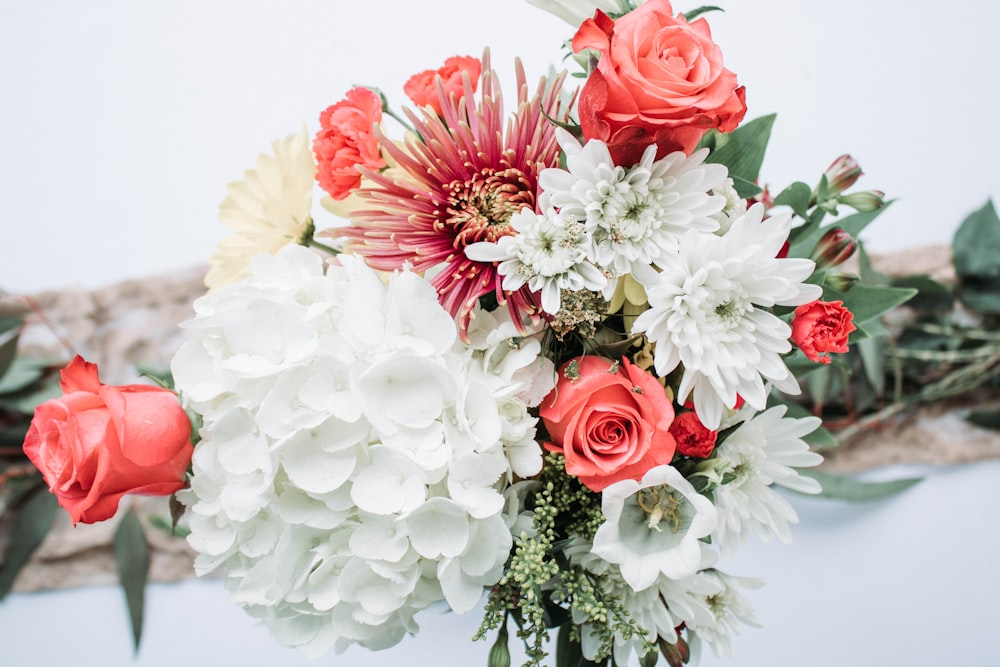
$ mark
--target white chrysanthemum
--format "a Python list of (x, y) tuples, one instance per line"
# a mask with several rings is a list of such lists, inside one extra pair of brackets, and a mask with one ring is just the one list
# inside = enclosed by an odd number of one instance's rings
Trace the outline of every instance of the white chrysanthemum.
[(735, 479), (715, 490), (715, 502), (719, 515), (719, 522), (712, 536), (713, 543), (718, 545), (724, 557), (729, 557), (750, 531), (766, 542), (774, 535), (787, 544), (791, 539), (788, 523), (796, 523), (798, 519), (793, 507), (771, 485), (778, 485), (803, 493), (817, 493), (822, 489), (816, 480), (800, 475), (794, 468), (815, 466), (822, 462), (822, 456), (812, 451), (803, 439), (822, 423), (817, 417), (786, 418), (786, 406), (776, 406), (752, 417), (738, 426), (715, 450), (715, 465), (725, 465), (719, 472), (735, 475)]
[(260, 253), (274, 254), (284, 246), (301, 242), (311, 223), (311, 211), (315, 164), (306, 127), (301, 132), (276, 141), (272, 145), (272, 154), (262, 154), (258, 157), (256, 169), (246, 170), (243, 180), (230, 183), (227, 197), (220, 206), (219, 217), (223, 223), (237, 232), (219, 242), (216, 253), (209, 260), (210, 268), (205, 279), (206, 286), (211, 289), (238, 281), (248, 275), (251, 258)]
[(727, 178), (718, 186), (712, 189), (711, 194), (721, 196), (725, 198), (725, 204), (722, 210), (713, 216), (719, 223), (719, 227), (716, 231), (717, 234), (725, 234), (730, 228), (732, 221), (746, 213), (747, 209), (747, 201), (739, 195), (734, 186), (733, 178)]
[(689, 156), (681, 152), (672, 153), (659, 160), (655, 159), (656, 145), (648, 146), (639, 163), (627, 169), (614, 164), (607, 146), (599, 140), (590, 140), (583, 147), (565, 130), (557, 130), (557, 135), (566, 157), (567, 169), (548, 168), (539, 175), (539, 186), (559, 211), (585, 221), (587, 233), (592, 240), (589, 258), (612, 276), (621, 276), (631, 271), (635, 264), (658, 264), (662, 256), (673, 253), (679, 236), (689, 230), (714, 231), (720, 226), (715, 217), (725, 205), (724, 197), (711, 195), (709, 191), (720, 186), (728, 175), (724, 165), (703, 163), (709, 150), (700, 150)]
[(716, 522), (716, 510), (711, 501), (698, 493), (687, 479), (670, 465), (652, 467), (640, 481), (624, 480), (608, 486), (602, 493), (602, 510), (606, 519), (595, 534), (592, 553), (607, 561), (619, 565), (623, 580), (636, 592), (651, 586), (662, 576), (676, 579), (691, 575), (699, 569), (702, 558), (699, 540), (713, 532)]
[(587, 259), (587, 249), (591, 243), (584, 226), (571, 216), (558, 213), (546, 204), (546, 198), (542, 197), (543, 214), (539, 215), (527, 207), (510, 217), (509, 226), (519, 233), (501, 237), (495, 242), (478, 242), (466, 247), (466, 255), (474, 261), (499, 261), (497, 272), (503, 276), (503, 290), (514, 292), (526, 284), (532, 292), (540, 293), (543, 311), (555, 315), (561, 307), (561, 290), (578, 291), (583, 290), (600, 291), (606, 286), (607, 280), (603, 273)]
[(701, 602), (711, 610), (711, 622), (705, 622), (703, 615), (683, 619), (689, 631), (701, 640), (707, 642), (717, 657), (727, 657), (732, 655), (730, 636), (731, 632), (739, 633), (741, 626), (762, 627), (749, 601), (739, 592), (741, 588), (758, 588), (763, 585), (763, 580), (732, 576), (715, 569), (707, 569), (694, 576), (718, 588), (715, 592), (701, 596)]
[(506, 313), (478, 313), (467, 345), (459, 341), (454, 319), (439, 305), (434, 287), (410, 271), (396, 274), (386, 284), (357, 258), (346, 256), (328, 270), (311, 250), (293, 245), (276, 254), (257, 257), (247, 280), (218, 289), (195, 302), (196, 317), (185, 325), (191, 335), (171, 364), (177, 387), (205, 421), (193, 459), (191, 487), (183, 493), (199, 575), (221, 567), (233, 599), (270, 627), (279, 640), (313, 654), (354, 643), (384, 649), (416, 629), (414, 613), (441, 599), (457, 612), (468, 611), (501, 576), (512, 544), (503, 492), (511, 478), (538, 473), (542, 456), (534, 439), (535, 419), (527, 412), (551, 389), (553, 373), (535, 337), (523, 338)]
[(821, 296), (821, 287), (801, 282), (811, 275), (815, 264), (807, 259), (776, 257), (789, 233), (791, 217), (783, 215), (762, 220), (763, 206), (755, 205), (733, 223), (726, 235), (692, 232), (681, 237), (678, 254), (665, 257), (660, 273), (650, 268), (632, 273), (644, 287), (650, 307), (635, 320), (632, 332), (643, 332), (655, 346), (654, 368), (661, 377), (683, 364), (683, 374), (678, 391), (678, 402), (683, 403), (692, 395), (696, 412), (706, 427), (717, 430), (727, 408), (734, 408), (739, 394), (750, 406), (762, 411), (766, 404), (765, 380), (786, 393), (799, 393), (798, 383), (780, 356), (790, 350), (790, 326), (766, 309), (776, 305), (795, 306), (813, 301)]

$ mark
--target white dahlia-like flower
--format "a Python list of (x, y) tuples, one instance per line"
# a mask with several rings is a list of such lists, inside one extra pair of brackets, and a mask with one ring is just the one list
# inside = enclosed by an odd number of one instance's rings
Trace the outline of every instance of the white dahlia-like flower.
[(178, 390), (205, 421), (193, 459), (191, 488), (183, 493), (199, 574), (222, 568), (231, 597), (268, 626), (280, 641), (314, 654), (354, 643), (384, 649), (416, 629), (414, 613), (441, 599), (459, 613), (474, 607), (486, 587), (498, 582), (512, 544), (503, 492), (511, 478), (538, 473), (542, 458), (534, 437), (535, 419), (527, 412), (551, 389), (553, 373), (535, 338), (523, 338), (506, 313), (477, 313), (468, 345), (459, 340), (454, 319), (439, 305), (434, 287), (411, 271), (395, 274), (385, 283), (359, 259), (347, 256), (325, 270), (317, 254), (293, 245), (274, 255), (259, 255), (245, 281), (217, 289), (195, 302), (196, 317), (185, 325), (191, 336), (174, 357), (172, 369)]
[(759, 579), (729, 575), (716, 569), (707, 569), (694, 576), (715, 589), (712, 593), (699, 595), (702, 603), (712, 612), (707, 622), (703, 614), (683, 619), (688, 629), (694, 636), (710, 645), (717, 657), (732, 656), (731, 632), (739, 633), (742, 626), (762, 627), (748, 600), (741, 593), (741, 588), (760, 588), (764, 582)]
[(734, 187), (734, 183), (732, 178), (727, 178), (722, 183), (711, 190), (710, 194), (725, 197), (725, 204), (722, 210), (713, 216), (719, 223), (719, 227), (716, 231), (717, 234), (723, 234), (727, 232), (731, 225), (732, 221), (746, 213), (747, 209), (747, 203), (746, 199), (742, 198)]
[(815, 466), (822, 462), (822, 457), (809, 449), (803, 438), (820, 426), (821, 420), (815, 417), (785, 418), (786, 406), (775, 406), (744, 421), (715, 450), (716, 465), (726, 464), (719, 472), (733, 474), (735, 479), (716, 488), (715, 499), (719, 521), (712, 538), (713, 544), (718, 545), (724, 557), (730, 557), (738, 544), (744, 542), (749, 531), (767, 542), (773, 535), (786, 543), (791, 542), (789, 524), (799, 521), (793, 508), (771, 485), (778, 485), (803, 493), (817, 493), (822, 489), (816, 480), (800, 475), (795, 468)]
[(715, 217), (727, 202), (723, 196), (713, 196), (709, 191), (722, 185), (728, 176), (724, 165), (703, 163), (709, 153), (706, 148), (688, 156), (678, 151), (656, 160), (656, 145), (649, 145), (638, 164), (628, 168), (615, 165), (605, 143), (592, 139), (582, 146), (566, 131), (558, 130), (557, 135), (566, 157), (566, 169), (550, 168), (542, 171), (538, 184), (561, 214), (571, 215), (585, 222), (587, 234), (593, 242), (588, 257), (603, 270), (614, 277), (629, 273), (635, 265), (659, 264), (663, 256), (674, 252), (679, 236), (690, 230), (711, 232), (718, 228), (719, 224)]
[(670, 465), (655, 466), (645, 473), (641, 481), (623, 480), (608, 486), (602, 493), (602, 510), (606, 519), (594, 536), (592, 553), (606, 561), (618, 565), (623, 579), (634, 591), (641, 591), (653, 585), (662, 576), (677, 579), (696, 573), (702, 562), (702, 552), (699, 540), (709, 535), (716, 526), (716, 510), (711, 501), (697, 492), (689, 481)]
[(584, 290), (599, 291), (606, 286), (607, 280), (603, 273), (588, 260), (586, 251), (591, 242), (584, 226), (572, 216), (556, 212), (543, 196), (540, 200), (543, 213), (537, 214), (527, 206), (511, 216), (509, 225), (518, 234), (499, 237), (495, 242), (477, 242), (466, 247), (466, 255), (475, 261), (498, 262), (497, 273), (503, 277), (502, 287), (505, 291), (512, 292), (527, 284), (529, 291), (540, 293), (543, 311), (555, 315), (561, 307), (561, 290), (577, 291)]
[(231, 183), (228, 187), (228, 195), (220, 206), (219, 220), (236, 232), (220, 241), (216, 252), (209, 260), (210, 268), (205, 278), (205, 285), (211, 289), (240, 280), (248, 275), (250, 262), (255, 255), (262, 253), (274, 254), (286, 245), (300, 243), (310, 227), (313, 186), (316, 169), (309, 137), (304, 126), (302, 131), (273, 142), (271, 154), (262, 154), (257, 158), (256, 169), (247, 170), (242, 180)]
[[(689, 618), (704, 624), (714, 623), (714, 617), (705, 599), (723, 591), (719, 583), (696, 574), (676, 579), (663, 576), (657, 578), (653, 585), (640, 591), (633, 589), (622, 577), (619, 567), (593, 554), (589, 542), (575, 537), (566, 548), (565, 552), (571, 563), (600, 576), (601, 592), (609, 598), (620, 601), (632, 620), (646, 632), (643, 636), (633, 635), (626, 636), (619, 630), (614, 631), (612, 649), (615, 664), (624, 665), (633, 664), (643, 656), (643, 639), (653, 643), (660, 639), (672, 644), (678, 641), (677, 628)], [(582, 653), (589, 660), (596, 660), (600, 642), (600, 634), (594, 623), (583, 610), (572, 607), (573, 620), (580, 626)], [(701, 568), (709, 567), (717, 557), (703, 542), (700, 546), (702, 555)], [(614, 627), (615, 618), (606, 618), (604, 622)]]
[(791, 327), (768, 310), (775, 305), (796, 306), (818, 299), (822, 288), (802, 282), (813, 273), (814, 262), (798, 258), (776, 258), (790, 230), (790, 215), (781, 215), (762, 220), (763, 208), (759, 203), (733, 222), (729, 231), (722, 236), (692, 231), (681, 237), (677, 254), (663, 256), (659, 272), (650, 268), (633, 271), (634, 277), (644, 286), (650, 308), (637, 317), (631, 331), (642, 332), (655, 344), (654, 368), (661, 377), (684, 365), (677, 400), (683, 404), (692, 394), (695, 409), (706, 428), (717, 429), (727, 408), (734, 408), (738, 395), (758, 411), (766, 408), (765, 380), (786, 393), (799, 393), (798, 383), (780, 356), (790, 350)]

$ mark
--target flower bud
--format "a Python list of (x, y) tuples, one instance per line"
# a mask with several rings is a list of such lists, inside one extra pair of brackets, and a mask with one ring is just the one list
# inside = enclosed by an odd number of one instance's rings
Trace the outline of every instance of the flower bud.
[(816, 264), (816, 270), (821, 270), (841, 264), (853, 254), (856, 248), (855, 241), (851, 235), (841, 228), (837, 227), (828, 230), (816, 245), (810, 257)]
[(825, 275), (824, 283), (831, 288), (840, 292), (845, 292), (855, 285), (859, 280), (858, 275), (842, 272), (836, 272)]
[(849, 206), (859, 212), (870, 212), (882, 208), (885, 204), (885, 193), (877, 190), (870, 190), (837, 196), (837, 202)]
[(834, 197), (839, 195), (853, 185), (863, 173), (857, 162), (849, 154), (844, 154), (833, 161), (824, 173), (827, 180), (827, 193), (829, 197)]

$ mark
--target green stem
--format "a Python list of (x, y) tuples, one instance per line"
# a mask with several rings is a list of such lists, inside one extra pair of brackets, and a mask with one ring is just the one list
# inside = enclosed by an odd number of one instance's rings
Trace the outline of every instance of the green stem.
[(341, 254), (341, 250), (317, 241), (311, 237), (307, 240), (305, 245), (322, 250), (334, 256)]

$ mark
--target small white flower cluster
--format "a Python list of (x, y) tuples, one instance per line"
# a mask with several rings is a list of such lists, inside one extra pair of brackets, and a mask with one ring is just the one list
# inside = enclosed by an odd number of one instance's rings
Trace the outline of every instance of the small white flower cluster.
[(477, 313), (467, 345), (458, 340), (456, 325), (426, 280), (408, 271), (395, 274), (385, 283), (359, 260), (346, 256), (326, 270), (315, 253), (294, 245), (277, 254), (256, 257), (247, 280), (215, 290), (195, 303), (196, 317), (185, 325), (191, 336), (172, 361), (176, 386), (205, 421), (194, 457), (190, 489), (183, 493), (199, 574), (222, 568), (233, 599), (269, 626), (280, 641), (314, 654), (355, 643), (371, 648), (387, 648), (415, 629), (414, 613), (441, 599), (457, 612), (469, 610), (500, 577), (513, 541), (505, 517), (503, 490), (514, 476), (534, 476), (543, 463), (529, 410), (551, 389), (554, 372), (535, 338), (520, 338), (512, 322), (501, 314)]

